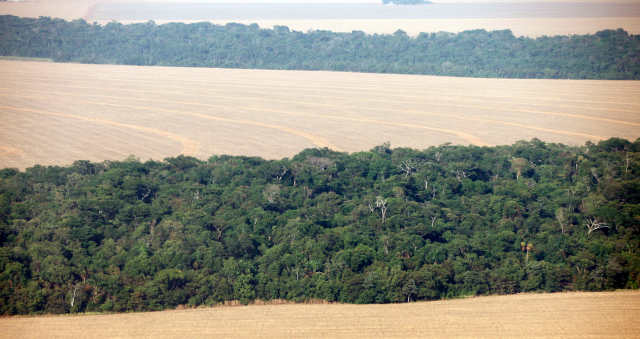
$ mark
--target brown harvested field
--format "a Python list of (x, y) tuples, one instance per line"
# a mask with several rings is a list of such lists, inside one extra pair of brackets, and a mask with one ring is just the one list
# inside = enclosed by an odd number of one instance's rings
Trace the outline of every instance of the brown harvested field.
[(281, 338), (537, 338), (638, 338), (640, 331), (640, 290), (592, 293), (527, 294), (485, 297), (405, 304), (370, 305), (320, 304), (299, 304), (222, 307), (157, 312), (102, 315), (21, 317), (0, 318), (0, 338), (58, 338), (62, 337), (103, 338), (125, 338), (129, 337), (164, 338), (274, 337)]
[(67, 20), (72, 20), (80, 18), (88, 18), (89, 11), (91, 6), (100, 2), (105, 2), (110, 1), (90, 0), (25, 0), (20, 2), (14, 1), (0, 2), (0, 15), (9, 14), (24, 17), (35, 17), (46, 16), (66, 19)]
[[(399, 28), (411, 36), (416, 36), (423, 32), (438, 32), (442, 31), (456, 33), (468, 30), (483, 29), (488, 31), (510, 29), (515, 36), (525, 36), (533, 38), (543, 36), (582, 34), (592, 34), (602, 30), (622, 28), (631, 34), (640, 34), (640, 17), (606, 17), (586, 18), (562, 17), (560, 18), (474, 18), (410, 19), (356, 19), (300, 20), (208, 20), (213, 24), (224, 25), (230, 22), (248, 24), (256, 23), (263, 28), (272, 28), (277, 25), (284, 25), (295, 31), (307, 32), (309, 30), (328, 30), (336, 32), (350, 32), (357, 30), (372, 34), (394, 34)], [(163, 24), (177, 21), (187, 23), (200, 22), (193, 20), (155, 20), (156, 24)], [(123, 24), (147, 22), (145, 20), (123, 20)], [(111, 20), (96, 20), (101, 24), (107, 24)]]
[(68, 164), (81, 158), (95, 161), (121, 159), (133, 154), (143, 159), (157, 159), (184, 154), (206, 159), (213, 154), (253, 155), (269, 158), (289, 157), (307, 147), (325, 147), (348, 152), (367, 150), (386, 141), (395, 146), (423, 148), (444, 143), (484, 145), (509, 144), (522, 139), (538, 138), (543, 140), (577, 145), (615, 136), (634, 140), (640, 136), (640, 81), (516, 80), (325, 72), (155, 67), (71, 64), (0, 60), (0, 114), (3, 124), (0, 134), (0, 167), (24, 168), (37, 164)]
[[(547, 35), (591, 34), (600, 30), (622, 28), (633, 34), (640, 34), (640, 19), (636, 17), (560, 17), (526, 18), (503, 18), (490, 17), (486, 18), (398, 19), (368, 19), (290, 20), (210, 20), (217, 24), (225, 24), (229, 22), (236, 22), (248, 24), (257, 23), (262, 27), (270, 28), (276, 25), (285, 25), (297, 31), (318, 30), (331, 30), (339, 32), (348, 32), (359, 30), (369, 33), (390, 34), (399, 29), (406, 31), (409, 35), (416, 35), (422, 32), (436, 32), (440, 31), (455, 32), (474, 29), (483, 29), (492, 30), (511, 29), (516, 36), (526, 36), (535, 37)], [(113, 20), (94, 17), (94, 11), (97, 6), (113, 3), (145, 3), (141, 0), (24, 0), (17, 2), (0, 2), (0, 15), (8, 14), (25, 17), (34, 17), (47, 16), (71, 20), (82, 18), (89, 22), (107, 23)], [(180, 18), (173, 20), (154, 19), (159, 24), (170, 22), (193, 22), (189, 20)], [(608, 2), (608, 0), (571, 0), (566, 2)], [(197, 0), (196, 2), (234, 2), (223, 0)], [(632, 3), (637, 0), (618, 0), (609, 2), (623, 3)], [(151, 3), (169, 2), (178, 2), (175, 0), (155, 0)], [(138, 21), (122, 21), (127, 24)], [(436, 1), (443, 3), (457, 1)], [(544, 2), (548, 0), (538, 0), (534, 2)], [(345, 2), (363, 2), (350, 0)], [(379, 1), (371, 0), (371, 4)], [(257, 2), (248, 0), (246, 2)]]

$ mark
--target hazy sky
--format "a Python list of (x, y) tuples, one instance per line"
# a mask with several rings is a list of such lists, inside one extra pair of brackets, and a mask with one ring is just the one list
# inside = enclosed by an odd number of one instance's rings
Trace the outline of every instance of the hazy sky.
[[(182, 0), (188, 2), (198, 2), (221, 3), (380, 3), (382, 0)], [(640, 4), (640, 0), (431, 0), (432, 2), (441, 3), (504, 3), (549, 2), (589, 2), (612, 3), (636, 3)], [(140, 1), (153, 2), (180, 2), (181, 0), (142, 0)]]
[[(195, 0), (197, 1), (219, 3), (235, 3), (239, 2), (248, 3), (380, 3), (382, 0)], [(494, 3), (498, 2), (503, 3), (511, 3), (542, 2), (558, 2), (558, 0), (431, 0), (432, 2), (441, 3)], [(559, 0), (562, 2), (589, 2), (612, 3), (640, 3), (640, 0)], [(176, 2), (176, 0), (167, 0), (165, 1)], [(148, 0), (152, 2), (158, 0)]]

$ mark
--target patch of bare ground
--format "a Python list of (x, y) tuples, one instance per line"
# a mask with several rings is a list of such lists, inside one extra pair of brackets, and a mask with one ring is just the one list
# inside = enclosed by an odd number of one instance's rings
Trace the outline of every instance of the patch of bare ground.
[(157, 159), (184, 154), (206, 159), (213, 154), (261, 156), (272, 159), (292, 156), (305, 148), (322, 147), (351, 152), (369, 149), (386, 141), (395, 146), (420, 148), (447, 143), (483, 146), (512, 143), (518, 140), (536, 138), (547, 141), (578, 145), (611, 137), (620, 137), (634, 140), (640, 136), (640, 81), (630, 81), (480, 79), (425, 76), (328, 72), (119, 66), (115, 65), (92, 65), (6, 60), (0, 60), (0, 117), (4, 124), (0, 136), (0, 167), (29, 167), (35, 165), (68, 164), (80, 158), (95, 161), (123, 159), (132, 153), (142, 159)]
[(157, 338), (267, 337), (310, 338), (416, 338), (420, 337), (443, 338), (636, 338), (640, 330), (640, 291), (627, 291), (584, 293), (526, 294), (483, 297), (403, 304), (369, 305), (323, 304), (302, 304), (260, 305), (173, 310), (161, 312), (93, 315), (18, 317), (0, 318), (1, 338), (53, 338), (72, 337), (95, 338), (130, 338), (134, 337)]

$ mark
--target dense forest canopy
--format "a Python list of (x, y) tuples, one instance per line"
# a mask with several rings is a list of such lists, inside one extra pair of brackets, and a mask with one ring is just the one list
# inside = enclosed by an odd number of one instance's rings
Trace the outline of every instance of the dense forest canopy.
[(534, 140), (508, 146), (486, 147), (444, 145), (418, 150), (381, 145), (369, 151), (349, 154), (320, 149), (307, 149), (291, 159), (268, 161), (256, 157), (212, 156), (207, 162), (184, 156), (142, 163), (134, 158), (96, 163), (80, 160), (67, 167), (36, 166), (23, 171), (0, 169), (0, 314), (99, 311), (156, 310), (181, 305), (212, 305), (226, 300), (283, 299), (299, 301), (315, 298), (339, 302), (382, 303), (532, 291), (596, 290), (640, 287), (640, 140), (611, 139), (577, 148)]
[(592, 35), (555, 36), (535, 38), (515, 37), (510, 30), (496, 31), (475, 30), (458, 33), (424, 33), (412, 38), (400, 30), (391, 35), (371, 35), (358, 31), (343, 33), (321, 31), (297, 32), (283, 26), (277, 26), (273, 29), (262, 29), (257, 25), (229, 24), (222, 26), (204, 22), (191, 24), (173, 23), (158, 25), (152, 22), (126, 25), (114, 22), (105, 25), (89, 24), (82, 20), (68, 21), (43, 17), (36, 19), (0, 16), (0, 55), (11, 56), (48, 58), (63, 62), (242, 68), (351, 71), (356, 72), (399, 73), (483, 77), (531, 78), (628, 79), (640, 79), (640, 35), (630, 35), (622, 29), (602, 31)]

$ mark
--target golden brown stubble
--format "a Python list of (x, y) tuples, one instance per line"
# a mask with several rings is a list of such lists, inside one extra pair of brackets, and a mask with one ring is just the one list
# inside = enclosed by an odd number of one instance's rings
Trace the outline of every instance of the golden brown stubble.
[[(338, 147), (332, 144), (324, 138), (299, 130), (283, 126), (242, 119), (234, 119), (209, 115), (183, 110), (168, 109), (156, 106), (147, 106), (98, 101), (75, 99), (74, 102), (95, 105), (100, 105), (125, 108), (135, 111), (162, 112), (178, 115), (197, 117), (201, 119), (228, 122), (228, 123), (261, 127), (276, 130), (298, 136), (302, 137), (310, 141), (314, 146), (322, 148), (326, 147), (336, 151), (341, 151)], [(40, 92), (40, 95), (13, 94), (10, 96), (15, 97), (42, 100), (48, 96), (54, 98), (56, 94), (61, 95), (74, 95), (70, 93)], [(87, 118), (84, 120), (120, 127), (142, 130), (144, 128), (137, 125), (118, 123), (101, 119)], [(90, 95), (92, 96), (112, 99), (118, 101), (125, 99), (132, 100), (132, 98), (119, 97), (99, 95)], [(155, 129), (153, 133), (167, 136), (171, 135), (170, 139), (175, 139), (176, 135)], [(197, 154), (198, 146), (194, 149), (187, 149), (183, 150), (184, 154), (193, 156)], [(80, 116), (62, 115), (58, 113), (45, 112), (51, 115), (73, 117), (82, 120)], [(178, 101), (171, 101), (163, 100), (160, 102), (179, 104), (194, 104)], [(153, 101), (158, 102), (155, 98)]]
[(193, 156), (198, 152), (199, 144), (195, 141), (189, 139), (185, 137), (164, 131), (152, 128), (102, 119), (75, 115), (72, 114), (35, 109), (0, 105), (0, 110), (9, 110), (46, 115), (54, 116), (83, 121), (93, 123), (112, 126), (120, 128), (130, 129), (146, 133), (153, 134), (173, 140), (180, 143), (182, 146), (182, 154)]
[(246, 338), (426, 338), (637, 338), (640, 328), (637, 319), (640, 315), (640, 291), (627, 291), (588, 293), (583, 292), (544, 294), (525, 294), (384, 305), (312, 304), (299, 304), (236, 306), (140, 313), (93, 315), (72, 315), (0, 318), (0, 338), (38, 338), (45, 337), (128, 338), (132, 337), (163, 338), (204, 338), (223, 337)]
[(15, 147), (3, 145), (0, 145), (0, 154), (4, 153), (14, 155), (23, 155), (24, 153), (25, 152), (20, 149)]
[[(325, 114), (317, 114), (286, 110), (244, 106), (239, 110), (249, 111), (277, 113), (338, 120), (349, 121), (436, 131), (456, 136), (472, 145), (481, 146), (491, 146), (472, 134), (445, 128), (439, 128), (413, 124), (384, 121), (362, 117), (350, 117)], [(85, 101), (83, 102), (100, 105), (110, 105), (135, 109), (163, 111), (195, 116), (200, 118), (224, 121), (243, 124), (253, 125), (280, 130), (289, 133), (302, 136), (313, 142), (317, 147), (326, 147), (336, 150), (341, 150), (324, 139), (301, 131), (281, 126), (252, 121), (224, 118), (185, 111), (169, 110), (155, 107), (127, 105), (99, 102)], [(460, 119), (468, 121), (475, 121), (521, 128), (557, 134), (581, 137), (596, 141), (605, 139), (605, 137), (591, 134), (543, 127), (538, 127), (521, 123), (476, 117), (461, 116), (444, 113), (438, 113), (431, 111), (403, 110), (403, 113), (426, 116), (438, 116), (453, 119)], [(640, 123), (575, 114), (516, 109), (512, 109), (509, 111), (560, 116), (634, 126), (640, 126)], [(128, 100), (139, 100), (152, 101), (159, 103), (180, 104), (185, 105), (224, 109), (222, 105), (203, 104), (198, 102), (177, 100), (149, 99), (142, 99), (128, 98)], [(272, 101), (277, 101), (284, 103), (337, 108), (336, 105), (320, 103), (278, 100), (270, 99)], [(488, 109), (490, 108), (470, 105), (452, 104), (450, 103), (446, 106), (479, 109)], [(124, 99), (123, 97), (109, 96), (94, 94), (90, 94), (90, 96), (112, 99)], [(228, 99), (233, 97), (216, 95), (216, 98), (224, 98)], [(73, 95), (73, 92), (67, 93), (60, 92), (59, 95)], [(13, 95), (21, 97), (30, 97), (22, 95)], [(359, 109), (367, 110), (365, 106)], [(435, 105), (446, 105), (436, 103)]]
[[(450, 129), (425, 126), (370, 119), (362, 117), (351, 117), (323, 114), (306, 113), (301, 111), (294, 111), (261, 107), (253, 107), (245, 106), (238, 109), (244, 111), (252, 111), (260, 113), (273, 113), (314, 118), (356, 122), (370, 124), (393, 126), (415, 129), (420, 129), (440, 132), (457, 136), (473, 145), (480, 146), (490, 146), (482, 140), (470, 134)], [(188, 115), (201, 118), (257, 126), (274, 129), (301, 136), (310, 140), (316, 147), (327, 147), (334, 150), (340, 151), (339, 148), (329, 143), (326, 139), (301, 131), (277, 125), (267, 124), (255, 121), (234, 119), (225, 118), (179, 110), (172, 110), (156, 107), (120, 104), (90, 101), (83, 101), (86, 103), (100, 105), (107, 105), (142, 110), (167, 112), (184, 115)], [(178, 101), (162, 100), (154, 99), (153, 101), (158, 101), (166, 103), (186, 105), (222, 109), (229, 109), (222, 105), (203, 104), (196, 102)], [(33, 96), (17, 95), (13, 95), (17, 97), (24, 97), (33, 98)], [(121, 99), (118, 97), (107, 97), (113, 99)]]
[[(543, 115), (567, 117), (571, 118), (604, 122), (614, 124), (621, 124), (636, 127), (640, 127), (640, 123), (602, 117), (579, 114), (537, 110), (514, 108), (507, 109), (512, 112), (517, 112)], [(361, 110), (370, 111), (378, 108), (371, 106), (340, 105), (327, 103), (297, 100), (293, 101), (270, 98), (270, 102), (276, 102), (317, 107), (323, 107), (335, 110), (343, 110), (346, 108), (353, 108)], [(518, 127), (525, 128), (538, 129), (533, 126), (490, 119), (473, 118), (468, 117), (454, 116), (444, 113), (439, 113), (427, 111), (403, 110), (403, 112), (420, 115), (426, 115), (443, 116), (468, 120), (473, 120), (498, 124), (503, 124)], [(436, 106), (455, 107), (473, 109), (492, 110), (498, 108), (496, 105), (487, 107), (486, 103), (480, 105), (457, 104), (452, 101), (444, 103), (438, 102), (430, 103), (430, 105)], [(541, 128), (537, 130), (554, 133), (579, 136), (589, 138), (593, 140), (601, 140), (605, 137), (582, 133), (546, 128)], [(207, 107), (213, 107), (213, 105), (194, 102), (156, 99), (152, 101), (167, 103), (176, 103)], [(463, 138), (472, 144), (479, 145), (487, 144), (468, 134)], [(147, 94), (152, 93), (163, 95), (175, 95), (176, 92), (143, 91)], [(64, 86), (77, 89), (92, 89), (96, 90), (99, 88), (94, 87)], [(608, 109), (608, 111), (630, 112), (637, 113), (633, 110)], [(216, 98), (233, 99), (238, 99), (233, 97), (227, 96), (216, 95)], [(367, 99), (368, 102), (380, 102), (382, 103), (389, 102), (375, 99)], [(107, 96), (99, 96), (101, 97), (115, 99), (122, 99), (121, 97)], [(59, 92), (60, 95), (73, 95), (73, 92), (65, 93)], [(402, 98), (410, 98), (410, 96), (403, 96)], [(264, 110), (264, 108), (259, 108), (256, 110)], [(40, 93), (45, 94), (42, 90)], [(253, 98), (257, 98), (254, 94)], [(319, 145), (315, 141), (314, 144)], [(280, 110), (280, 113), (285, 112)]]
[[(640, 86), (634, 81), (591, 81), (480, 79), (403, 75), (320, 72), (89, 65), (10, 61), (0, 61), (0, 103), (16, 107), (23, 107), (95, 117), (122, 123), (153, 128), (189, 138), (200, 143), (198, 158), (220, 153), (265, 156), (271, 158), (290, 156), (307, 147), (327, 146), (346, 151), (361, 151), (389, 140), (394, 146), (421, 148), (444, 143), (489, 145), (502, 144), (535, 137), (547, 141), (580, 144), (613, 136), (635, 139), (640, 135)], [(11, 164), (37, 160), (33, 142), (21, 144), (17, 125), (8, 124), (11, 140), (0, 144), (25, 150), (21, 161), (14, 153)], [(131, 154), (125, 149), (112, 143), (103, 128), (104, 146), (118, 147), (118, 154)], [(157, 150), (158, 141), (145, 140), (151, 149)], [(138, 149), (134, 152), (144, 159), (147, 151)], [(30, 125), (47, 129), (45, 122), (34, 124), (33, 119)], [(79, 157), (78, 149), (69, 153)], [(174, 155), (165, 151), (161, 157)]]
[[(489, 99), (496, 104), (507, 104), (514, 100), (533, 106), (545, 106), (542, 102), (549, 101), (553, 102), (553, 107), (578, 108), (587, 110), (602, 109), (598, 104), (611, 111), (638, 113), (640, 106), (640, 90), (635, 81), (583, 80), (517, 79), (495, 79), (439, 77), (416, 75), (395, 75), (401, 77), (406, 77), (399, 89), (391, 84), (389, 89), (379, 85), (369, 85), (365, 82), (345, 87), (339, 82), (335, 84), (322, 84), (314, 83), (310, 85), (295, 83), (295, 88), (281, 80), (261, 78), (259, 83), (252, 83), (252, 78), (242, 78), (227, 82), (214, 82), (203, 80), (186, 79), (178, 85), (163, 84), (162, 89), (171, 90), (170, 94), (190, 95), (183, 89), (204, 88), (213, 84), (222, 85), (246, 96), (264, 95), (266, 90), (272, 95), (283, 93), (288, 97), (291, 90), (306, 91), (304, 98), (326, 98), (326, 94), (341, 98), (353, 96), (372, 95), (367, 99), (373, 102), (388, 102), (388, 100), (378, 99), (378, 95), (397, 100), (411, 100), (420, 99), (440, 100), (450, 103), (459, 101), (462, 96), (466, 102), (473, 102), (486, 105)], [(55, 77), (39, 76), (35, 78), (31, 72), (13, 72), (15, 75), (29, 77), (20, 79), (21, 83), (34, 82), (49, 82), (59, 80)], [(109, 81), (141, 84), (152, 88), (158, 82), (154, 79), (138, 79), (109, 77)], [(429, 80), (438, 79), (445, 88), (435, 87), (424, 88), (424, 86), (413, 84), (411, 80), (418, 80), (422, 78)], [(389, 74), (351, 73), (342, 73), (346, 76), (389, 76)], [(305, 72), (312, 74), (320, 73), (341, 74), (336, 72), (283, 71), (295, 74)], [(575, 84), (577, 88), (570, 87), (562, 89), (557, 85), (563, 82)], [(82, 89), (96, 89), (96, 86), (73, 86)], [(69, 78), (75, 83), (89, 79), (81, 78)], [(470, 84), (459, 86), (460, 79), (466, 80)], [(259, 74), (263, 72), (280, 72), (278, 71), (250, 70)], [(321, 95), (315, 95), (310, 93), (317, 90), (323, 91)], [(615, 108), (621, 106), (634, 107), (634, 109)], [(522, 82), (526, 84), (523, 90)], [(62, 84), (58, 86), (69, 87)]]

